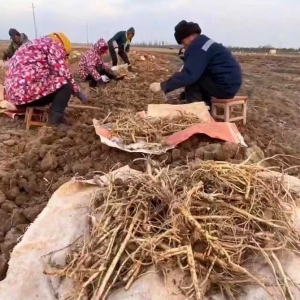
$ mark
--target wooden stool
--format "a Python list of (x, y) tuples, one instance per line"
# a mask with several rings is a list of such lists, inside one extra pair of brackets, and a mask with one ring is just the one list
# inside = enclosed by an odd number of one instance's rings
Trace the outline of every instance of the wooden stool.
[(28, 107), (26, 110), (25, 118), (26, 130), (30, 130), (30, 126), (44, 126), (47, 124), (48, 120), (48, 113), (49, 107)]
[[(237, 96), (232, 99), (221, 99), (213, 98), (212, 101), (212, 117), (216, 120), (222, 120), (226, 122), (231, 122), (235, 121), (242, 120), (244, 125), (246, 124), (246, 120), (247, 108), (248, 97), (244, 96)], [(236, 105), (241, 105), (242, 107), (242, 115), (240, 116), (235, 117), (231, 117), (231, 113), (234, 106), (238, 106)], [(221, 116), (217, 112), (217, 108), (222, 108), (224, 112)]]

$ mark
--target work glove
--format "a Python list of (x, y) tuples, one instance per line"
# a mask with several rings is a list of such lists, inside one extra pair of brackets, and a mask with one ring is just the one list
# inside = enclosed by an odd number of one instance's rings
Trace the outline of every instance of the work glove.
[(82, 103), (85, 104), (88, 102), (87, 97), (84, 93), (80, 92), (78, 92), (74, 95), (80, 100), (81, 100)]
[(157, 82), (154, 82), (156, 83), (152, 83), (150, 86), (150, 90), (154, 93), (157, 93), (161, 91), (161, 84)]
[(105, 75), (101, 75), (101, 81), (105, 83), (108, 83), (110, 81), (109, 77)]
[(179, 51), (178, 55), (181, 60), (185, 60), (184, 59), (185, 48), (181, 48)]

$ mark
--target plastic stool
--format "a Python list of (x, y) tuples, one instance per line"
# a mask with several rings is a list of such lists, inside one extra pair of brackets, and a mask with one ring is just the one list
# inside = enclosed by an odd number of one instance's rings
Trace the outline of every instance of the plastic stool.
[[(246, 124), (247, 107), (248, 97), (246, 96), (237, 96), (231, 99), (221, 99), (213, 98), (212, 101), (212, 117), (216, 120), (222, 120), (226, 122), (232, 122), (242, 120), (244, 125)], [(234, 117), (231, 117), (231, 113), (234, 106), (238, 106), (239, 105), (243, 106), (242, 107), (242, 115)], [(223, 114), (219, 115), (217, 112), (217, 108), (222, 108), (224, 112)]]

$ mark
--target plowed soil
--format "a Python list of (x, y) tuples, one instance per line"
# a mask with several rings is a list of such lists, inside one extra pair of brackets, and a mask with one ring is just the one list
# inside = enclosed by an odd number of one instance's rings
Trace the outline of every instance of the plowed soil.
[[(166, 78), (180, 68), (180, 60), (173, 54), (150, 53), (156, 58), (146, 57), (146, 61), (139, 61), (140, 54), (131, 54), (136, 69), (131, 78), (118, 82), (112, 82), (101, 87), (98, 93), (90, 91), (88, 87), (83, 87), (89, 98), (89, 105), (99, 108), (98, 110), (78, 109), (68, 109), (67, 115), (73, 125), (66, 131), (49, 128), (35, 128), (25, 132), (23, 120), (12, 120), (4, 115), (0, 115), (0, 216), (1, 220), (0, 231), (0, 278), (4, 278), (10, 253), (19, 238), (44, 207), (54, 191), (62, 184), (75, 176), (85, 176), (94, 172), (105, 172), (129, 164), (132, 168), (144, 169), (143, 155), (125, 153), (102, 145), (92, 126), (92, 119), (107, 120), (124, 111), (140, 111), (145, 109), (149, 103), (163, 103), (167, 100), (163, 94), (152, 95), (149, 90), (149, 84)], [(244, 83), (241, 93), (250, 96), (248, 111), (248, 121), (246, 126), (238, 125), (246, 142), (252, 148), (247, 150), (234, 145), (212, 140), (202, 136), (194, 137), (169, 153), (153, 158), (161, 163), (175, 165), (197, 158), (208, 160), (224, 160), (240, 162), (248, 157), (250, 153), (254, 153), (250, 160), (255, 161), (276, 155), (268, 164), (274, 165), (295, 175), (299, 174), (299, 168), (291, 166), (299, 165), (300, 149), (299, 117), (300, 109), (299, 99), (300, 91), (300, 57), (264, 56), (244, 55), (238, 57), (244, 71)], [(178, 91), (168, 96), (168, 102), (177, 103)], [(5, 72), (0, 68), (0, 83), (3, 84)], [(76, 74), (77, 61), (70, 66)], [(73, 99), (72, 103), (81, 104), (78, 100)]]

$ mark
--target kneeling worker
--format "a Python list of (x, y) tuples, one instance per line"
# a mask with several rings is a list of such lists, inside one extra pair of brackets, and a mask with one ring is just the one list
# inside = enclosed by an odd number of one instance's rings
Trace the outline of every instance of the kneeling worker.
[(162, 90), (165, 94), (180, 88), (185, 88), (184, 98), (181, 94), (181, 100), (185, 99), (188, 103), (200, 101), (204, 101), (210, 107), (212, 96), (221, 99), (229, 99), (234, 97), (240, 89), (242, 82), (242, 75), (241, 68), (239, 64), (228, 49), (222, 45), (215, 42), (206, 36), (201, 34), (201, 30), (198, 24), (193, 22), (181, 21), (175, 28), (175, 38), (178, 44), (183, 45), (185, 49), (183, 61), (184, 65), (181, 71), (176, 73), (167, 80), (160, 83), (152, 83), (149, 88), (154, 92), (158, 92)]
[(90, 87), (95, 87), (102, 83), (109, 82), (110, 79), (117, 80), (124, 79), (114, 74), (115, 73), (109, 69), (106, 65), (103, 60), (102, 55), (106, 54), (108, 50), (108, 45), (105, 40), (101, 38), (92, 46), (92, 48), (85, 52), (81, 58), (78, 67), (78, 73), (82, 81), (88, 81)]
[(60, 125), (64, 120), (64, 112), (73, 93), (76, 96), (83, 102), (87, 100), (85, 95), (81, 93), (79, 88), (72, 75), (67, 62), (67, 58), (70, 53), (72, 46), (70, 40), (62, 33), (53, 33), (48, 36), (31, 41), (21, 47), (10, 60), (8, 73), (5, 82), (6, 93), (9, 101), (16, 106), (20, 108), (39, 106), (43, 106), (51, 104), (51, 111), (48, 121), (49, 125)]
[(108, 42), (109, 49), (110, 55), (112, 59), (112, 64), (113, 66), (117, 66), (118, 62), (117, 54), (115, 49), (118, 49), (118, 55), (123, 59), (124, 63), (128, 65), (128, 70), (132, 72), (132, 67), (130, 64), (130, 62), (127, 54), (130, 50), (130, 46), (133, 36), (134, 38), (135, 33), (135, 29), (132, 27), (126, 31), (121, 31), (115, 34)]

